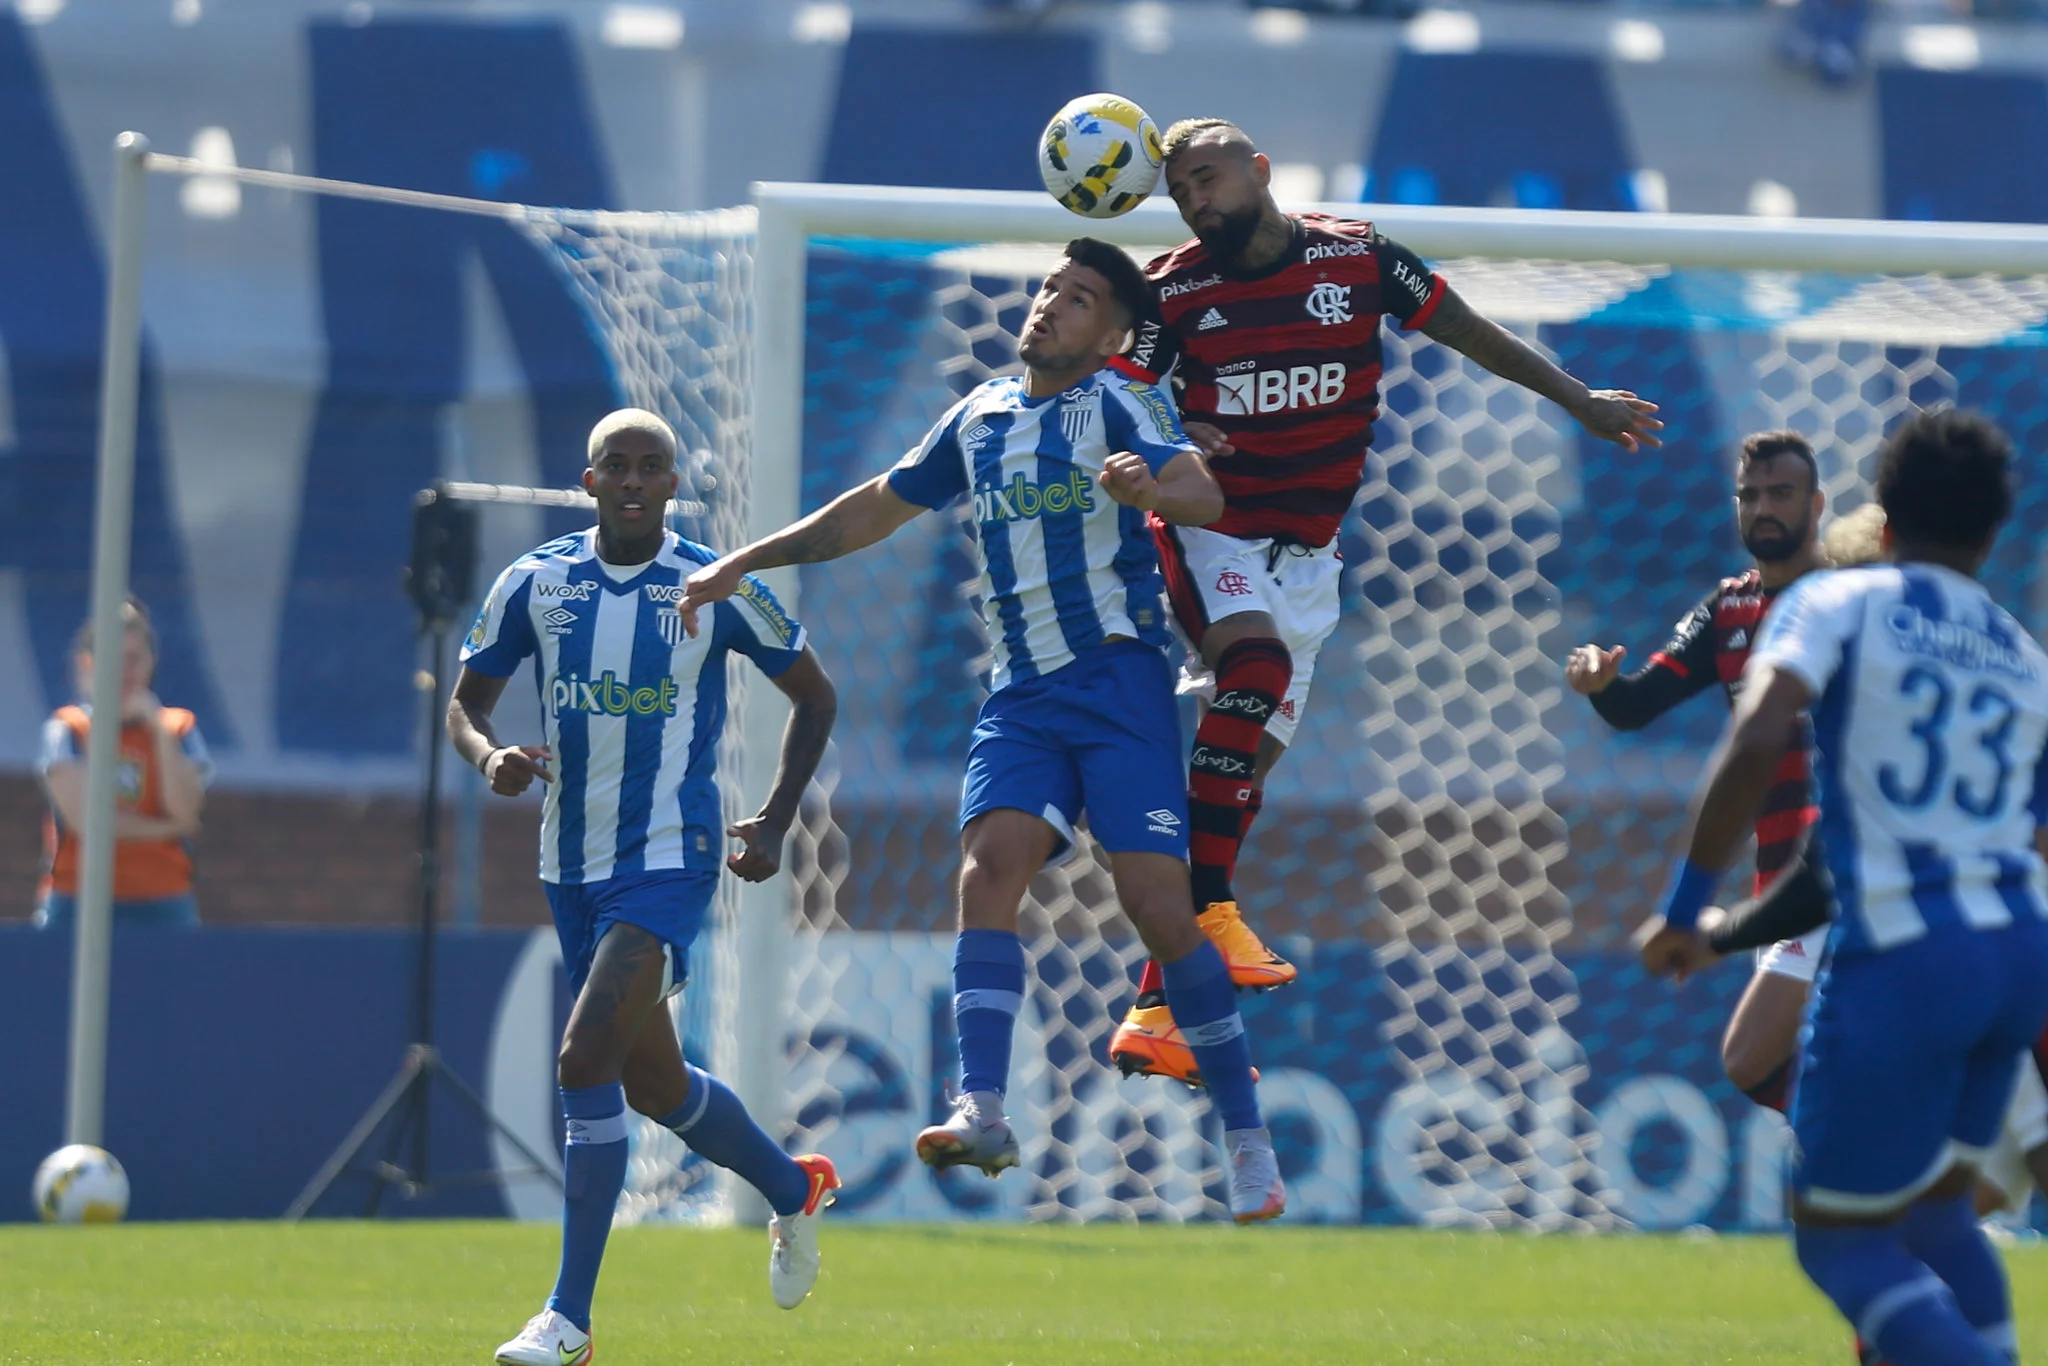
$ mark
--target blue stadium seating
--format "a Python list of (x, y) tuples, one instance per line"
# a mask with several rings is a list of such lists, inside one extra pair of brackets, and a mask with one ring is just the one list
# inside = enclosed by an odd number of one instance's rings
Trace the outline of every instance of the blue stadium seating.
[(1891, 219), (2048, 223), (2048, 98), (2048, 84), (2032, 73), (1943, 72), (1893, 66), (1879, 71), (1877, 87), (1882, 133), (1884, 215)]
[[(408, 555), (410, 495), (438, 475), (436, 418), (441, 407), (460, 396), (466, 346), (460, 281), (464, 256), (473, 251), (493, 285), (530, 390), (544, 481), (564, 486), (577, 478), (589, 425), (619, 401), (608, 363), (576, 305), (542, 257), (502, 222), (324, 197), (318, 204), (322, 306), (330, 357), (328, 384), (316, 416), (281, 635), (277, 732), (281, 749), (404, 754), (414, 741), (405, 705), (365, 706), (365, 698), (398, 699), (414, 666), (413, 618), (394, 570)], [(318, 174), (428, 191), (607, 208), (615, 201), (569, 33), (560, 23), (421, 22), (311, 25), (314, 144)]]
[(1395, 67), (1368, 162), (1373, 196), (1396, 202), (1612, 210), (1635, 208), (1628, 180), (1634, 164), (1603, 63), (1585, 55), (1484, 50), (1468, 54), (1403, 53)]
[[(1035, 31), (996, 34), (932, 31), (882, 26), (856, 26), (847, 44), (820, 178), (828, 182), (992, 189), (1031, 189), (1039, 184), (1032, 150), (1046, 122), (1062, 102), (1100, 88), (1096, 38), (1092, 33)], [(991, 157), (989, 148), (1016, 148), (1013, 158)]]
[[(20, 569), (28, 628), (46, 701), (53, 705), (74, 695), (69, 646), (88, 604), (101, 331), (105, 282), (97, 245), (102, 236), (88, 211), (40, 63), (14, 10), (0, 11), (0, 176), (10, 188), (0, 196), (0, 337), (5, 337), (17, 442), (10, 459), (0, 460), (0, 567)], [(203, 731), (219, 746), (232, 746), (237, 731), (218, 701), (198, 644), (183, 537), (167, 502), (158, 371), (152, 351), (145, 345), (137, 440), (131, 580), (136, 593), (150, 606), (160, 641), (159, 688), (199, 713)]]

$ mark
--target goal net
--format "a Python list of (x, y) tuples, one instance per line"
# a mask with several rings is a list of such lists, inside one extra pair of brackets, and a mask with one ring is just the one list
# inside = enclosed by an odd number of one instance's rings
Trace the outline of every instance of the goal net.
[[(1305, 967), (1301, 985), (1247, 1005), (1263, 1087), (1303, 1217), (1554, 1228), (1709, 1221), (1768, 1200), (1734, 1191), (1735, 1146), (1768, 1196), (1778, 1135), (1717, 1078), (1718, 998), (1682, 1010), (1627, 962), (1624, 933), (1656, 894), (1717, 709), (1696, 706), (1649, 739), (1617, 743), (1561, 685), (1560, 658), (1582, 640), (1626, 643), (1640, 662), (1688, 606), (1744, 562), (1731, 522), (1729, 451), (1744, 432), (1790, 426), (1815, 439), (1832, 513), (1864, 502), (1882, 434), (1911, 408), (1949, 401), (1987, 408), (2026, 444), (2048, 421), (2038, 370), (2048, 279), (1767, 269), (1770, 246), (1730, 235), (1726, 267), (1696, 242), (1662, 261), (1656, 234), (1606, 226), (1607, 260), (1517, 259), (1508, 249), (1437, 251), (1431, 238), (1468, 241), (1467, 223), (1408, 231), (1393, 214), (1388, 230), (1432, 257), (1465, 297), (1595, 385), (1632, 388), (1664, 405), (1667, 447), (1632, 455), (1587, 439), (1562, 412), (1435, 344), (1388, 329), (1382, 414), (1364, 487), (1343, 529), (1345, 618), (1320, 660), (1314, 697), (1246, 850), (1239, 886), (1253, 923)], [(1032, 884), (1023, 929), (1034, 972), (1015, 1052), (1011, 1101), (1026, 1147), (1023, 1176), (1000, 1183), (927, 1175), (908, 1155), (910, 1133), (943, 1112), (942, 1086), (956, 1065), (950, 1020), (950, 879), (960, 764), (987, 670), (966, 516), (940, 513), (846, 562), (804, 568), (791, 588), (844, 701), (833, 753), (792, 848), (795, 933), (762, 981), (731, 948), (712, 970), (719, 1030), (769, 1030), (786, 1049), (778, 1082), (791, 1144), (832, 1152), (849, 1182), (843, 1205), (887, 1217), (1010, 1214), (1042, 1219), (1206, 1217), (1221, 1209), (1216, 1124), (1201, 1096), (1163, 1082), (1119, 1079), (1104, 1057), (1143, 956), (1092, 844)], [(799, 228), (764, 226), (751, 297), (743, 283), (755, 239), (741, 217), (533, 214), (529, 228), (577, 285), (636, 399), (694, 422), (719, 543), (776, 523), (885, 468), (974, 383), (1016, 369), (1015, 334), (1060, 241), (1089, 227), (1020, 196), (928, 196), (909, 206), (882, 192), (828, 195)], [(2038, 626), (2044, 607), (2026, 534), (2008, 535), (1993, 587)], [(1176, 224), (1158, 214), (1118, 228), (1126, 241), (1170, 245)], [(800, 307), (801, 331), (747, 354), (746, 329), (782, 327)], [(722, 312), (689, 301), (698, 280), (723, 271)], [(2026, 494), (2019, 531), (2040, 530), (2041, 496)], [(656, 1216), (683, 1207), (660, 1186), (641, 1207)], [(752, 392), (752, 445), (735, 395)], [(773, 745), (774, 728), (753, 722), (748, 743)], [(1788, 265), (1822, 259), (1793, 242)]]
[[(1388, 209), (1383, 227), (1433, 261), (1469, 301), (1596, 386), (1633, 389), (1663, 405), (1666, 448), (1632, 454), (1587, 438), (1563, 412), (1428, 341), (1387, 328), (1382, 410), (1363, 486), (1342, 530), (1344, 614), (1245, 852), (1237, 887), (1251, 922), (1303, 969), (1299, 984), (1243, 1003), (1296, 1219), (1559, 1229), (1773, 1221), (1783, 1132), (1721, 1079), (1716, 1044), (1740, 971), (1676, 995), (1636, 970), (1625, 936), (1659, 889), (1719, 707), (1695, 704), (1640, 736), (1614, 737), (1562, 683), (1561, 658), (1582, 641), (1626, 644), (1639, 664), (1694, 602), (1746, 562), (1732, 526), (1730, 451), (1746, 431), (1791, 426), (1815, 440), (1832, 514), (1864, 503), (1882, 433), (1913, 408), (1948, 401), (1989, 410), (2027, 451), (2048, 438), (2048, 231), (1891, 224), (1792, 225), (1650, 216)], [(1033, 882), (1022, 920), (1032, 972), (1010, 1079), (1024, 1169), (998, 1182), (922, 1169), (910, 1148), (957, 1073), (950, 974), (959, 772), (987, 672), (969, 520), (958, 510), (928, 515), (859, 556), (770, 576), (805, 625), (842, 698), (834, 742), (773, 884), (727, 887), (676, 1008), (689, 1046), (795, 1149), (831, 1153), (847, 1183), (840, 1210), (886, 1218), (1194, 1219), (1223, 1212), (1218, 1126), (1203, 1095), (1163, 1081), (1119, 1078), (1105, 1057), (1144, 956), (1091, 841)], [(1017, 368), (1014, 345), (1031, 295), (1065, 239), (1089, 231), (1146, 254), (1183, 236), (1164, 203), (1105, 224), (1082, 223), (1041, 196), (769, 186), (757, 208), (674, 215), (531, 209), (383, 190), (375, 198), (510, 221), (554, 267), (610, 362), (619, 397), (667, 416), (683, 446), (680, 531), (723, 548), (779, 525), (892, 464), (969, 387)], [(622, 1218), (712, 1221), (761, 1212), (664, 1130), (641, 1125)], [(738, 667), (721, 773), (732, 817), (766, 792), (786, 709)], [(2035, 546), (2048, 528), (2048, 492), (2023, 479), (2018, 514), (1986, 574), (1994, 593), (2039, 631), (2048, 612)], [(258, 171), (238, 178), (324, 193), (369, 191)]]

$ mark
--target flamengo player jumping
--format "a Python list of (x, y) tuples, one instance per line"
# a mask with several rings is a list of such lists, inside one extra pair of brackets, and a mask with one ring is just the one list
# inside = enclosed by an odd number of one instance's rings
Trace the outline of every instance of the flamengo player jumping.
[[(1771, 605), (1789, 584), (1825, 563), (1817, 531), (1825, 503), (1811, 445), (1794, 431), (1751, 434), (1742, 444), (1736, 472), (1736, 518), (1741, 540), (1756, 562), (1747, 573), (1725, 579), (1679, 622), (1669, 642), (1633, 675), (1617, 676), (1625, 648), (1584, 645), (1573, 651), (1566, 664), (1567, 685), (1590, 700), (1595, 711), (1616, 729), (1636, 731), (1688, 699), (1718, 685), (1734, 703), (1745, 664)], [(1824, 927), (1761, 952), (1752, 979), (1729, 1021), (1721, 1049), (1724, 1068), (1732, 1081), (1758, 1104), (1786, 1110), (1797, 1034), (1827, 934)], [(1759, 893), (1786, 870), (1817, 812), (1811, 799), (1807, 746), (1803, 743), (1787, 750), (1756, 828), (1757, 854), (1754, 889)]]
[[(1223, 518), (1199, 527), (1153, 524), (1172, 607), (1192, 652), (1182, 687), (1210, 698), (1192, 749), (1189, 791), (1192, 892), (1202, 928), (1220, 947), (1239, 987), (1282, 986), (1296, 976), (1243, 922), (1230, 884), (1239, 849), (1259, 808), (1265, 778), (1292, 737), (1306, 702), (1318, 650), (1338, 622), (1340, 571), (1334, 537), (1360, 486), (1378, 404), (1383, 316), (1450, 346), (1488, 369), (1560, 404), (1596, 436), (1630, 448), (1659, 445), (1655, 405), (1624, 391), (1591, 391), (1511, 332), (1480, 316), (1414, 255), (1360, 221), (1280, 213), (1269, 190), (1270, 164), (1240, 129), (1218, 118), (1176, 122), (1164, 137), (1165, 182), (1194, 239), (1148, 266), (1159, 308), (1119, 367), (1151, 383), (1172, 375), (1192, 436), (1212, 458), (1227, 503)], [(1111, 1056), (1123, 1070), (1194, 1080), (1192, 1059), (1164, 1002), (1157, 965), (1147, 964), (1137, 1002), (1111, 1041)]]
[(1781, 595), (1745, 668), (1745, 686), (1696, 800), (1689, 844), (1642, 950), (1653, 970), (1686, 971), (1709, 957), (1698, 917), (1764, 801), (1785, 750), (1799, 741), (1799, 713), (1811, 712), (1823, 853), (1838, 913), (1807, 1029), (1792, 1123), (1794, 1247), (1801, 1267), (1879, 1357), (1895, 1366), (2008, 1366), (2018, 1355), (2005, 1269), (1973, 1217), (1970, 1185), (1999, 1132), (2023, 1057), (2048, 1018), (2048, 876), (2041, 853), (2048, 794), (2048, 655), (1975, 579), (2013, 502), (2010, 444), (1983, 417), (1947, 410), (1914, 416), (1887, 439), (1876, 480), (1890, 564), (1810, 575)]
[[(627, 1105), (671, 1130), (700, 1155), (754, 1184), (772, 1206), (770, 1288), (780, 1307), (795, 1308), (819, 1275), (818, 1218), (840, 1180), (825, 1156), (788, 1157), (724, 1084), (684, 1060), (662, 1000), (682, 984), (687, 955), (726, 868), (747, 881), (765, 881), (779, 869), (785, 833), (822, 755), (836, 714), (836, 693), (797, 625), (758, 581), (746, 581), (707, 632), (685, 636), (679, 610), (684, 577), (716, 557), (665, 529), (663, 512), (676, 487), (675, 436), (663, 418), (641, 409), (612, 412), (592, 429), (584, 485), (597, 501), (597, 526), (533, 549), (500, 575), (467, 640), (446, 724), (454, 747), (505, 797), (545, 782), (540, 869), (575, 997), (557, 1063), (566, 1131), (562, 1249), (557, 1284), (544, 1309), (495, 1354), (507, 1366), (580, 1366), (592, 1359), (591, 1300), (628, 1163)], [(758, 815), (723, 831), (745, 847), (725, 858), (715, 764), (726, 711), (726, 658), (744, 654), (794, 703), (772, 790)], [(546, 745), (502, 744), (490, 717), (512, 673), (533, 657)]]
[(984, 614), (993, 652), (991, 687), (972, 734), (963, 786), (954, 1008), (963, 1078), (952, 1117), (918, 1134), (916, 1153), (934, 1169), (971, 1164), (991, 1176), (1019, 1162), (1019, 1143), (1003, 1111), (1013, 1033), (1027, 984), (1018, 913), (1032, 876), (1073, 844), (1082, 812), (1108, 856), (1118, 900), (1150, 952), (1164, 963), (1164, 983), (1223, 1122), (1231, 1169), (1229, 1209), (1240, 1224), (1278, 1217), (1286, 1199), (1276, 1156), (1260, 1115), (1248, 1046), (1227, 965), (1190, 913), (1185, 785), (1157, 561), (1145, 514), (1187, 525), (1212, 521), (1223, 509), (1222, 493), (1162, 392), (1107, 367), (1151, 302), (1142, 271), (1118, 249), (1090, 238), (1072, 241), (1033, 299), (1017, 348), (1025, 373), (986, 381), (961, 399), (896, 467), (845, 492), (822, 509), (690, 576), (684, 614), (729, 595), (747, 570), (833, 560), (883, 540), (922, 512), (970, 500), (979, 551)]

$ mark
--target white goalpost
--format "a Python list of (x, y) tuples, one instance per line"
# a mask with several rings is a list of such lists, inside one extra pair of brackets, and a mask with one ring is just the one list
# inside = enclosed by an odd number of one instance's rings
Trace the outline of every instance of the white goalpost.
[[(1595, 1150), (1620, 1122), (1573, 1099), (1586, 1067), (1560, 944), (1574, 927), (1554, 660), (1565, 609), (1539, 561), (1556, 550), (1565, 431), (1557, 414), (1471, 366), (1418, 361), (1407, 340), (1390, 337), (1378, 453), (1400, 471), (1371, 476), (1365, 497), (1399, 513), (1362, 533), (1375, 554), (1401, 565), (1391, 596), (1360, 578), (1321, 669), (1353, 680), (1318, 696), (1366, 774), (1320, 815), (1328, 838), (1288, 856), (1333, 888), (1316, 942), (1361, 946), (1383, 973), (1389, 999), (1356, 1049), (1389, 1051), (1401, 1084), (1379, 1115), (1378, 1180), (1408, 1217), (1438, 1223), (1607, 1228), (1642, 1216)], [(158, 154), (132, 132), (117, 140), (92, 592), (95, 654), (117, 658), (128, 570), (147, 177), (201, 174), (503, 220), (545, 252), (605, 343), (623, 394), (670, 417), (719, 491), (699, 529), (731, 544), (783, 525), (807, 506), (806, 476), (819, 470), (810, 382), (823, 366), (813, 275), (844, 276), (847, 297), (891, 299), (895, 368), (864, 380), (874, 405), (823, 419), (875, 430), (852, 444), (862, 460), (936, 417), (944, 396), (1009, 364), (1011, 317), (1060, 243), (1087, 234), (1133, 248), (1167, 248), (1187, 235), (1163, 197), (1115, 220), (1081, 220), (1044, 195), (760, 183), (752, 207), (686, 215), (547, 209), (205, 165)], [(1803, 272), (1846, 280), (1833, 311), (1756, 325), (1725, 344), (1715, 374), (1734, 392), (1748, 375), (1798, 374), (1784, 393), (1761, 382), (1745, 415), (1786, 425), (1856, 402), (1886, 413), (1915, 400), (1911, 331), (1962, 300), (1997, 338), (2048, 318), (2048, 228), (1355, 205), (1318, 206), (1375, 222), (1449, 274), (1485, 313), (1518, 330), (1585, 316), (1679, 270), (1727, 271), (1752, 290)], [(850, 1102), (854, 1025), (886, 1035), (889, 1013), (921, 1012), (935, 979), (933, 903), (945, 764), (894, 758), (861, 730), (858, 772), (830, 759), (791, 839), (788, 876), (730, 893), (711, 939), (715, 1062), (769, 1131), (871, 1157), (907, 1140), (930, 1075), (882, 1085), (866, 1061), (867, 1110)], [(1198, 1217), (1214, 1211), (1202, 1107), (1167, 1092), (1109, 1085), (1097, 1045), (1143, 954), (1116, 912), (1101, 865), (1086, 851), (1035, 886), (1025, 934), (1040, 981), (1016, 1050), (1016, 1090), (1042, 1122), (1013, 1212), (1035, 1218)], [(966, 546), (965, 526), (939, 515), (901, 559), (770, 575), (785, 604), (836, 647), (857, 697), (893, 697), (915, 676), (913, 636), (941, 616), (906, 580)], [(116, 733), (97, 727), (91, 735), (71, 1023), (67, 1142), (102, 1138)], [(722, 770), (730, 801), (768, 789), (786, 709), (772, 688), (739, 686)], [(1455, 558), (1449, 530), (1412, 542), (1390, 528), (1426, 500), (1485, 514), (1475, 562)], [(1349, 1101), (1311, 1068), (1271, 1067), (1268, 1087), (1320, 1116)], [(1852, 495), (1876, 447), (1873, 422), (1825, 470), (1832, 491)], [(682, 1200), (657, 1182), (626, 1215), (677, 1218)], [(94, 714), (118, 712), (118, 670), (97, 670)], [(916, 1218), (945, 1207), (879, 1194), (873, 1208)], [(711, 1211), (759, 1221), (766, 1209), (735, 1195)], [(1332, 1210), (1360, 1178), (1331, 1169)], [(647, 1151), (672, 1164), (682, 1149), (654, 1133)]]

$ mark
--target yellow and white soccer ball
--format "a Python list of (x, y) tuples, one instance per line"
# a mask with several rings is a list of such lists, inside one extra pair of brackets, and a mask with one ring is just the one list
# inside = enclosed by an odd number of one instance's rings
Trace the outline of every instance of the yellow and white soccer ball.
[(1111, 93), (1097, 93), (1076, 98), (1063, 106), (1044, 130), (1039, 143), (1039, 170), (1046, 189), (1066, 208), (1085, 217), (1104, 218), (1119, 216), (1143, 201), (1158, 184), (1164, 158), (1159, 131), (1150, 117), (1133, 102)]
[(71, 1144), (51, 1153), (38, 1168), (33, 1183), (33, 1200), (38, 1216), (47, 1223), (97, 1223), (118, 1221), (126, 1214), (131, 1188), (121, 1164), (109, 1153), (92, 1145)]

